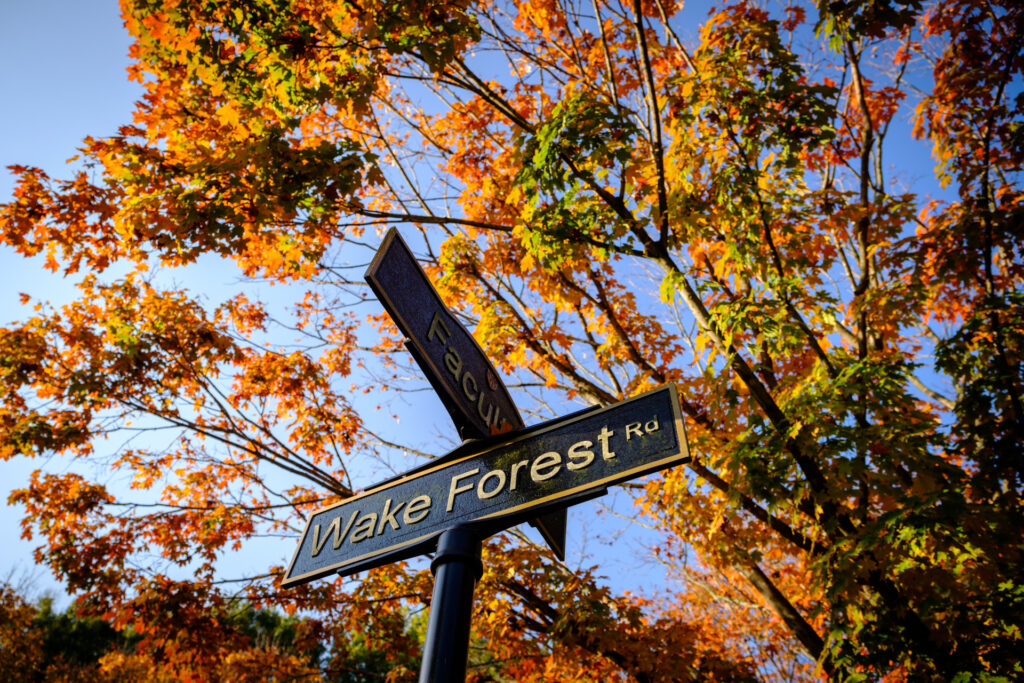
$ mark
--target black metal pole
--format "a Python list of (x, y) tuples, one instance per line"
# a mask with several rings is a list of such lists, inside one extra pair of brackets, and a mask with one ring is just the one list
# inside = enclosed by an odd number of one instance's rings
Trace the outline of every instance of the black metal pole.
[(443, 532), (439, 538), (437, 552), (430, 566), (435, 578), (420, 674), (419, 683), (464, 683), (466, 672), (474, 585), (482, 574), (481, 541), (479, 534), (466, 527), (459, 526)]

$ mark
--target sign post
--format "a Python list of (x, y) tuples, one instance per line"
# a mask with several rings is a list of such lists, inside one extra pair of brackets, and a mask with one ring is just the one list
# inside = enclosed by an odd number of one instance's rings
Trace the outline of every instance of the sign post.
[(603, 408), (586, 410), (526, 428), (496, 373), (474, 340), (475, 354), (455, 330), (473, 338), (447, 313), (420, 267), (387, 265), (392, 244), (408, 250), (392, 230), (366, 275), (379, 295), (393, 290), (388, 274), (412, 281), (417, 268), (430, 291), (418, 283), (410, 286), (420, 299), (417, 306), (393, 297), (385, 305), (410, 339), (409, 345), (464, 436), (477, 434), (446, 455), (337, 504), (315, 511), (309, 519), (281, 585), (288, 588), (336, 573), (344, 576), (434, 551), (431, 567), (435, 580), (419, 683), (451, 682), (465, 680), (473, 589), (482, 572), (481, 540), (524, 521), (554, 519), (564, 545), (566, 507), (604, 494), (606, 487), (689, 461), (690, 456), (675, 385), (668, 385)]
[(471, 527), (457, 526), (442, 532), (431, 566), (435, 579), (419, 679), (420, 683), (438, 683), (452, 681), (464, 681), (467, 662), (474, 586), (482, 575), (481, 538)]

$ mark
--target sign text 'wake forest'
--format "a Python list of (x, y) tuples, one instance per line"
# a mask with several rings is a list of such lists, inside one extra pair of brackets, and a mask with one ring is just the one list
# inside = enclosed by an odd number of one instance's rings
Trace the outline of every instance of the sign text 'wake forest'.
[(688, 460), (675, 386), (667, 386), (606, 408), (564, 417), (509, 435), (507, 440), (385, 484), (339, 504), (318, 511), (311, 516), (283, 584), (292, 586), (335, 572), (347, 574), (419, 554), (442, 531), (458, 523), (484, 523), (491, 519), (501, 528), (542, 511), (570, 504), (570, 500), (600, 494), (607, 486)]

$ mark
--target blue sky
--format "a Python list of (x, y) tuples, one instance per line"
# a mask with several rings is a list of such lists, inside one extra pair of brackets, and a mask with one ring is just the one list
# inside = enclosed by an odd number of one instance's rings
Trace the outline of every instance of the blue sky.
[[(141, 92), (136, 83), (129, 82), (125, 76), (129, 38), (122, 24), (115, 0), (3, 0), (0, 4), (0, 83), (4, 104), (0, 111), (0, 124), (4, 133), (0, 140), (0, 161), (5, 167), (12, 163), (35, 165), (59, 174), (65, 167), (65, 162), (85, 135), (105, 135), (115, 132), (118, 126), (129, 121), (132, 105)], [(12, 192), (12, 177), (5, 171), (0, 181), (0, 198), (7, 199)]]
[[(121, 21), (116, 0), (0, 0), (0, 132), (0, 203), (12, 197), (14, 177), (5, 169), (10, 164), (39, 166), (55, 177), (67, 176), (67, 161), (86, 134), (100, 136), (115, 132), (118, 126), (129, 121), (133, 103), (141, 91), (125, 77), (129, 39)], [(58, 278), (41, 269), (39, 259), (27, 260), (0, 246), (0, 326), (25, 315), (18, 303), (18, 293), (26, 290), (43, 297), (58, 298), (69, 288)], [(32, 568), (31, 544), (19, 539), (18, 510), (0, 504), (0, 581), (13, 572), (16, 579), (27, 573), (35, 575), (35, 590), (56, 590), (56, 585), (43, 571)], [(24, 481), (31, 469), (28, 462), (0, 462), (0, 493), (5, 501), (10, 488)]]
[[(116, 0), (0, 0), (0, 123), (0, 189), (0, 203), (11, 199), (15, 178), (5, 167), (14, 164), (40, 167), (58, 179), (68, 175), (67, 159), (74, 155), (82, 139), (88, 135), (101, 136), (114, 133), (120, 125), (129, 122), (133, 104), (142, 92), (136, 83), (127, 81), (129, 36), (122, 25)], [(0, 272), (7, 286), (0, 289), (0, 319), (6, 321), (21, 315), (17, 301), (19, 288), (10, 283), (23, 283), (38, 292), (40, 283), (61, 290), (61, 283), (40, 269), (38, 260), (29, 261), (0, 246)]]

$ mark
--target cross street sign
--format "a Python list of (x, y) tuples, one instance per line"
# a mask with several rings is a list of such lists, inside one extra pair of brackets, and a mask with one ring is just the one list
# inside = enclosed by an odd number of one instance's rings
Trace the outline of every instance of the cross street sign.
[[(522, 428), (524, 424), (512, 399), (493, 366), (473, 336), (448, 310), (426, 274), (396, 229), (392, 228), (388, 232), (366, 272), (365, 278), (396, 324), (407, 338), (406, 345), (441, 399), (464, 439), (481, 439), (496, 434)], [(530, 519), (559, 558), (564, 558), (566, 516), (564, 510)]]
[(523, 423), (509, 393), (500, 380), (493, 366), (473, 336), (451, 314), (397, 230), (392, 228), (387, 234), (365, 275), (367, 281), (394, 321), (409, 341), (410, 350), (425, 372), (455, 421), (463, 438), (479, 438), (523, 427)]
[(582, 412), (498, 437), (454, 457), (446, 457), (434, 467), (414, 471), (333, 506), (319, 510), (309, 518), (301, 540), (281, 585), (289, 588), (335, 572), (347, 575), (428, 552), (441, 533), (458, 525), (472, 524), (493, 534), (546, 510), (559, 509), (602, 493), (609, 486), (690, 460), (675, 385), (668, 385), (605, 408)]

